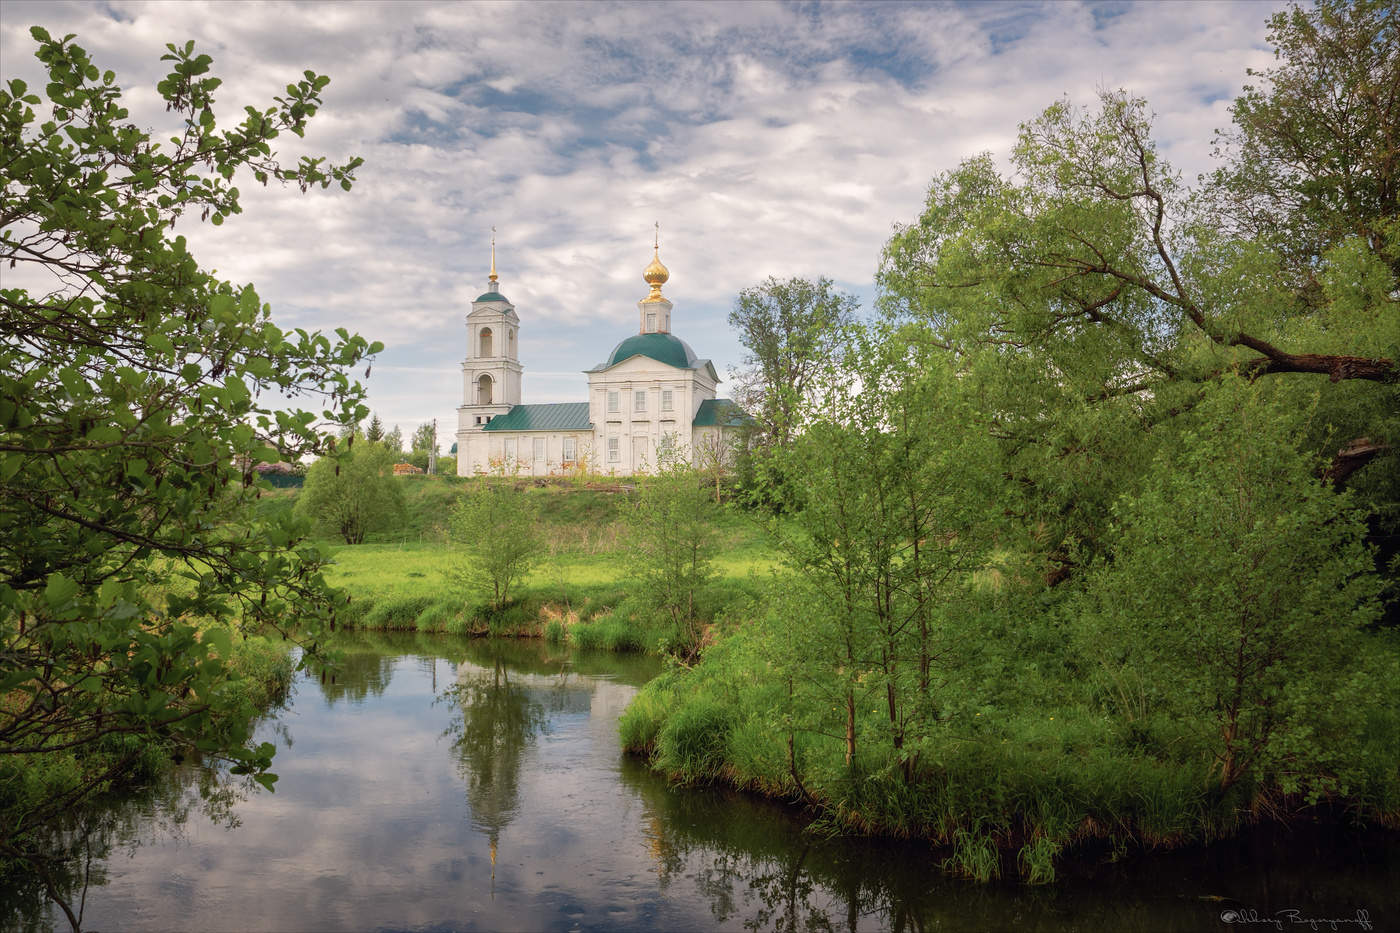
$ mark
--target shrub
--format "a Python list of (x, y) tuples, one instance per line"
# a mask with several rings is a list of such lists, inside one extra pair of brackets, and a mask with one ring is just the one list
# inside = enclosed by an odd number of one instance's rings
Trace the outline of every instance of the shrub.
[(696, 697), (674, 711), (661, 728), (656, 740), (656, 765), (663, 770), (686, 781), (709, 781), (720, 777), (726, 767), (726, 749), (735, 718), (732, 709), (709, 697)]
[(646, 650), (646, 644), (640, 635), (628, 621), (615, 614), (611, 614), (587, 623), (582, 623), (571, 626), (568, 631), (569, 640), (576, 648), (602, 650), (618, 652), (627, 651), (634, 651), (638, 652)]
[(391, 597), (379, 601), (364, 615), (363, 627), (377, 629), (416, 629), (420, 614), (436, 603), (435, 597), (419, 595)]
[(490, 598), (492, 608), (501, 609), (509, 601), (512, 587), (522, 581), (542, 551), (543, 543), (538, 520), (539, 509), (535, 499), (513, 485), (483, 482), (459, 499), (449, 521), (450, 535), (455, 545), (461, 549), (462, 558), (448, 576), (452, 582), (467, 592), (484, 594)]

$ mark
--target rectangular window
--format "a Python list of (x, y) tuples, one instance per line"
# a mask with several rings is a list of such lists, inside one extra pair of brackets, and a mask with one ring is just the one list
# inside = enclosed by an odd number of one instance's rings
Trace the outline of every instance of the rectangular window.
[(656, 324), (657, 320), (655, 312), (648, 312), (647, 317), (647, 332), (656, 332)]
[(607, 394), (607, 411), (610, 413), (615, 413), (620, 411), (620, 393), (617, 391), (609, 391)]
[(618, 437), (609, 437), (607, 440), (608, 462), (616, 462), (620, 460), (620, 442)]
[(673, 411), (673, 390), (664, 388), (661, 392), (661, 407), (662, 411)]
[(507, 438), (503, 440), (503, 458), (509, 461), (515, 459), (516, 450), (514, 438)]
[(647, 394), (645, 390), (639, 390), (635, 392), (634, 403), (634, 412), (645, 412), (647, 408), (646, 400)]
[(563, 460), (567, 462), (572, 462), (576, 460), (576, 439), (573, 437), (565, 437), (563, 440)]
[(537, 461), (543, 461), (545, 458), (545, 438), (535, 438), (533, 441), (533, 458)]

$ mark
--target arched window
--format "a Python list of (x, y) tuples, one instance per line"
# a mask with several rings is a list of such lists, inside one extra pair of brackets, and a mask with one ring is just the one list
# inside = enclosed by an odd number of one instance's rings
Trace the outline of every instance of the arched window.
[(482, 374), (478, 381), (478, 404), (487, 405), (492, 403), (492, 382), (491, 377), (487, 374)]
[(480, 331), (480, 357), (488, 357), (492, 356), (492, 330), (487, 326)]

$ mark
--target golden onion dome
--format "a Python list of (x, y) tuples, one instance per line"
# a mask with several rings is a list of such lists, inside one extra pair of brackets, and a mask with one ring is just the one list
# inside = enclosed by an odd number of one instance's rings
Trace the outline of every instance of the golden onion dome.
[(645, 268), (643, 275), (644, 281), (651, 285), (659, 286), (665, 283), (669, 278), (669, 269), (659, 261), (659, 246), (654, 253), (653, 261)]
[(661, 287), (669, 278), (669, 271), (659, 259), (659, 246), (654, 251), (653, 259), (643, 272), (643, 279), (650, 285), (650, 293), (644, 301), (651, 302), (664, 300), (661, 291)]

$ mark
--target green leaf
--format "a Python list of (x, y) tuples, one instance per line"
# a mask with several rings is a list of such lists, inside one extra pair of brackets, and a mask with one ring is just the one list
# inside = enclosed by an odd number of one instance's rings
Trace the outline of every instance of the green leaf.
[(147, 335), (146, 341), (148, 345), (156, 351), (165, 355), (173, 355), (175, 351), (174, 345), (165, 335), (158, 332), (152, 332)]
[(57, 610), (67, 606), (78, 594), (79, 588), (76, 583), (61, 573), (55, 572), (48, 577), (45, 589), (45, 599), (49, 606)]
[(232, 646), (231, 633), (224, 626), (216, 625), (208, 628), (201, 634), (201, 640), (204, 645), (221, 656), (228, 657)]

